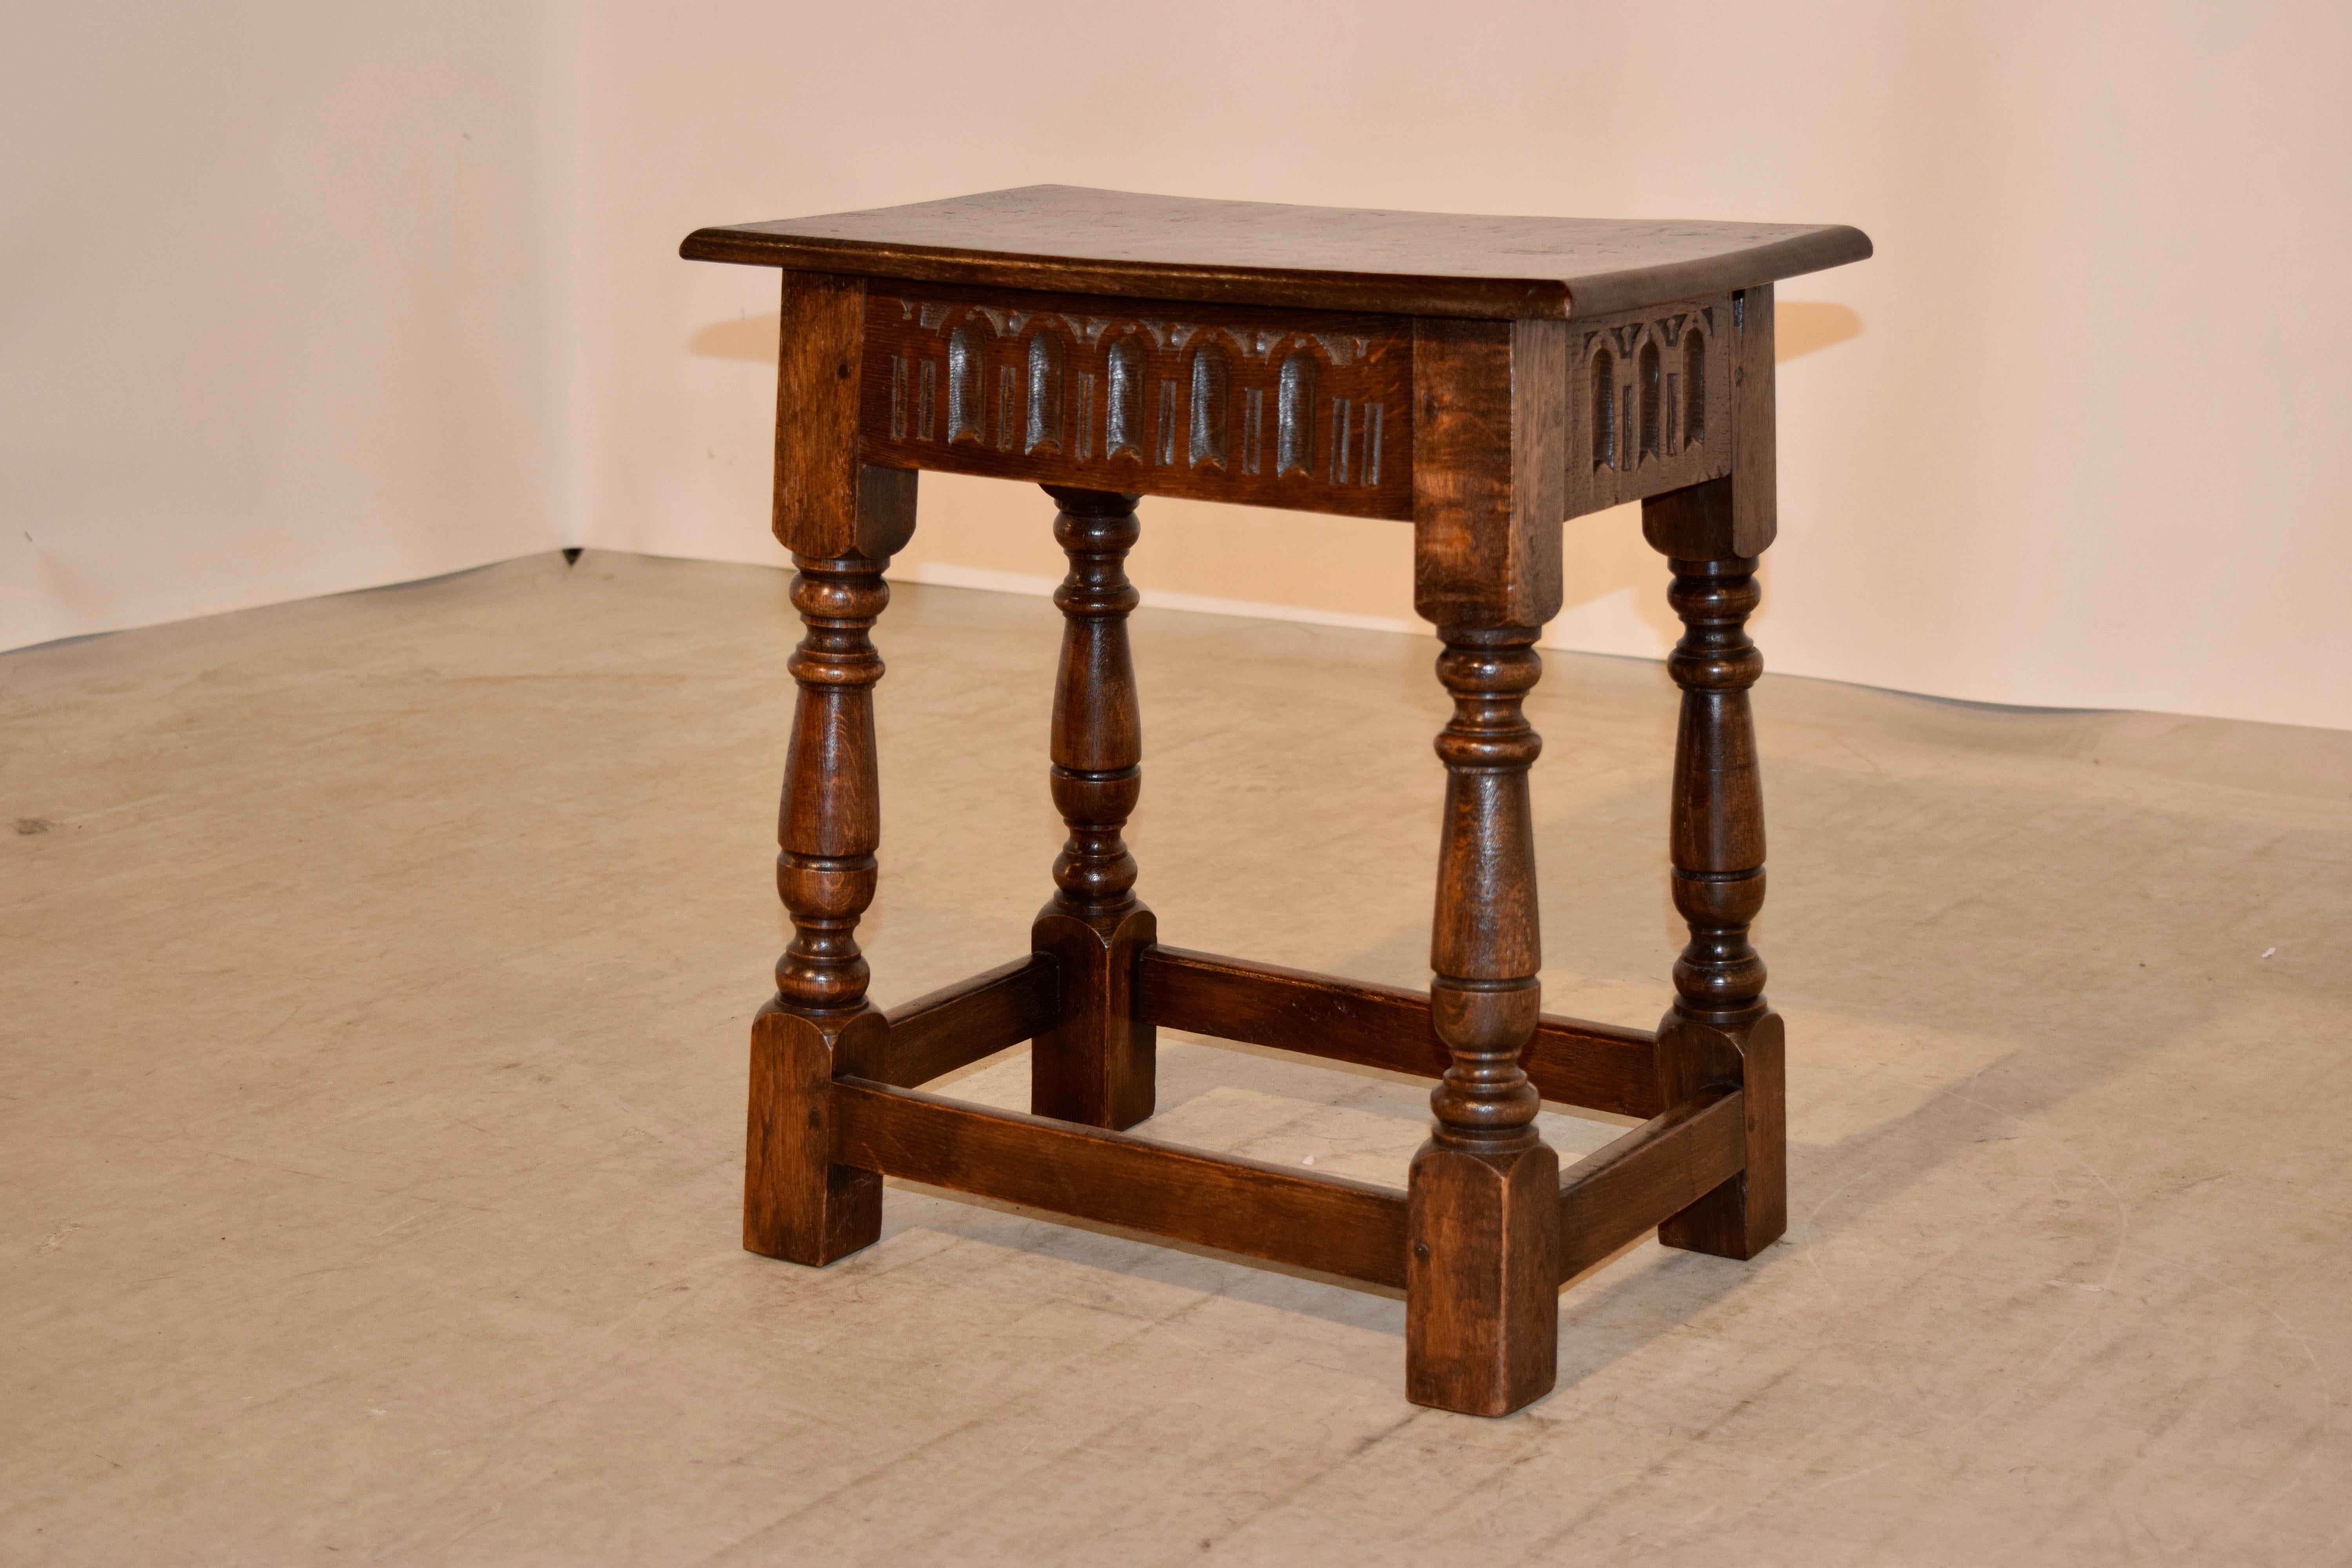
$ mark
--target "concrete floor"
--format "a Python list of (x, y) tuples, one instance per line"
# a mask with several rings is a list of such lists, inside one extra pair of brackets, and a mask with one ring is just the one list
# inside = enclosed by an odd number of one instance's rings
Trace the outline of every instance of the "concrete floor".
[[(880, 1244), (823, 1273), (751, 1257), (737, 1247), (746, 1025), (781, 940), (769, 863), (788, 689), (782, 575), (759, 569), (592, 554), (88, 640), (1, 658), (2, 1017), (0, 1561), (11, 1563), (2274, 1563), (2352, 1562), (2352, 1202), (2343, 1021), (2352, 1010), (2352, 734), (2137, 714), (2008, 713), (1769, 677), (1758, 692), (1773, 835), (1773, 894), (1759, 934), (1790, 1029), (1792, 1229), (1750, 1265), (1637, 1247), (1563, 1296), (1559, 1391), (1517, 1418), (1484, 1422), (1402, 1401), (1402, 1300), (894, 1184)], [(1422, 983), (1444, 709), (1421, 639), (1150, 611), (1134, 620), (1148, 722), (1140, 888), (1174, 942), (1410, 984)], [(1021, 952), (1056, 840), (1041, 761), (1057, 616), (1042, 600), (905, 587), (880, 630), (887, 839), (868, 942), (881, 1002), (899, 1000)], [(1656, 667), (1557, 654), (1529, 709), (1549, 746), (1537, 773), (1550, 1006), (1637, 1024), (1655, 1019), (1676, 936), (1660, 874), (1672, 700)], [(1420, 1087), (1274, 1054), (1168, 1042), (1153, 1135), (1398, 1183), (1423, 1121)], [(1020, 1055), (974, 1068), (957, 1093), (1019, 1104)], [(1564, 1151), (1589, 1153), (1618, 1128), (1548, 1116)]]

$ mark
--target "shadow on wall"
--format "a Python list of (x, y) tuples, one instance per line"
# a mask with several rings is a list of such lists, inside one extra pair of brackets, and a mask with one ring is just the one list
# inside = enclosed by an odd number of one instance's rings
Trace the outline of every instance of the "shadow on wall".
[(711, 323), (695, 331), (687, 342), (688, 352), (696, 356), (770, 364), (777, 361), (781, 330), (780, 311)]
[(1780, 300), (1776, 306), (1776, 363), (1783, 363), (1856, 337), (1864, 329), (1858, 313), (1844, 305)]

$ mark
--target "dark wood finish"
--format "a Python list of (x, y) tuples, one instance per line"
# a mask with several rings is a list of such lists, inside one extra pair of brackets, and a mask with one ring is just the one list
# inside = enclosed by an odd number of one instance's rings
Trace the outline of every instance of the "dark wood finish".
[(884, 670), (868, 634), (889, 596), (877, 563), (860, 555), (825, 561), (800, 557), (790, 592), (807, 630), (787, 666), (799, 686), (780, 814), (777, 884), (795, 934), (775, 968), (776, 993), (754, 1025), (747, 1142), (745, 1243), (751, 1251), (818, 1264), (868, 1244), (879, 1231), (879, 1188), (868, 1176), (821, 1163), (831, 1078), (847, 1058), (860, 1065), (887, 1042), (887, 1026), (866, 1001), (869, 970), (854, 937), (856, 922), (873, 897), (880, 818), (871, 689)]
[(1412, 325), (1402, 319), (1311, 311), (1281, 311), (934, 286), (898, 290), (878, 282), (866, 299), (859, 451), (868, 464), (944, 470), (1107, 491), (1158, 494), (1391, 519), (1412, 517)]
[[(1407, 1389), (1414, 1402), (1470, 1414), (1503, 1415), (1550, 1392), (1556, 1367), (1557, 1158), (1535, 1130), (1539, 1094), (1519, 1064), (1540, 1011), (1540, 952), (1528, 773), (1541, 747), (1521, 708), (1540, 673), (1536, 626), (1508, 625), (1506, 605), (1496, 604), (1485, 622), (1442, 621), (1438, 675), (1454, 701), (1454, 715), (1435, 743), (1447, 773), (1432, 944), (1432, 1019), (1452, 1059), (1432, 1096), (1433, 1132), (1413, 1161), (1409, 1186), (1412, 1251), (1408, 1278)], [(1559, 483), (1558, 453), (1538, 441), (1523, 441), (1519, 415), (1528, 403), (1520, 373), (1553, 363), (1508, 342), (1513, 416), (1497, 430), (1487, 424), (1482, 450), (1470, 426), (1444, 437), (1450, 467)], [(1416, 471), (1423, 491), (1467, 495), (1470, 488), (1432, 464)], [(1494, 363), (1486, 342), (1471, 356), (1473, 383)], [(1508, 605), (1528, 605), (1524, 584), (1505, 581)], [(1454, 416), (1424, 412), (1424, 428), (1442, 431)], [(1549, 430), (1560, 428), (1555, 377)], [(1417, 524), (1417, 559), (1430, 535)]]
[(878, 1237), (881, 1215), (881, 1183), (877, 1173), (832, 1162), (835, 1073), (864, 1064), (881, 1046), (887, 1030), (879, 1013), (856, 1008), (824, 1016), (786, 1011), (772, 1000), (754, 1019), (751, 1053), (743, 1239), (746, 1250), (810, 1266), (824, 1265), (871, 1244)]
[(1138, 868), (1120, 832), (1139, 797), (1141, 745), (1139, 707), (1126, 622), (1139, 598), (1122, 564), (1139, 534), (1133, 495), (1055, 488), (1049, 491), (1060, 506), (1054, 530), (1070, 562), (1070, 572), (1054, 597), (1066, 618), (1050, 740), (1052, 795), (1070, 834), (1052, 869), (1057, 890), (1033, 924), (1032, 949), (1054, 957), (1061, 986), (1058, 1022), (1036, 1037), (1033, 1056), (1032, 1109), (1037, 1115), (1120, 1130), (1150, 1117), (1154, 1104), (1155, 1031), (1139, 1015), (1133, 989), (1139, 955), (1157, 940), (1156, 921), (1132, 891)]
[(1541, 744), (1520, 706), (1541, 672), (1532, 630), (1479, 630), (1448, 627), (1437, 668), (1455, 704), (1455, 715), (1436, 742), (1447, 775), (1432, 947), (1433, 1025), (1453, 1059), (1433, 1097), (1436, 1143), (1446, 1148), (1500, 1152), (1532, 1147), (1539, 1096), (1518, 1063), (1540, 1010), (1540, 952), (1528, 772)]
[(1772, 543), (1777, 532), (1777, 455), (1775, 373), (1776, 358), (1774, 289), (1767, 282), (1734, 295), (1735, 357), (1733, 386), (1734, 456), (1730, 544), (1727, 553), (1751, 558), (1759, 556)]
[(1746, 1099), (1741, 1089), (1716, 1087), (1677, 1105), (1562, 1171), (1558, 1195), (1560, 1283), (1568, 1282), (1656, 1226), (1658, 1216), (1682, 1212), (1741, 1172), (1746, 1155)]
[(862, 279), (787, 272), (782, 279), (772, 526), (777, 538), (795, 554), (827, 560), (860, 556), (880, 563), (904, 547), (914, 528), (917, 484), (912, 464), (882, 469), (861, 465), (856, 452), (866, 285)]
[(1226, 1156), (1214, 1156), (1064, 1121), (964, 1104), (918, 1091), (853, 1080), (835, 1084), (835, 1159), (846, 1165), (1382, 1285), (1405, 1284), (1405, 1198), (1392, 1189)]
[[(1664, 1245), (1749, 1258), (1785, 1227), (1784, 1040), (1748, 931), (1764, 898), (1764, 836), (1749, 691), (1762, 667), (1745, 628), (1774, 524), (1773, 282), (1869, 254), (1866, 238), (1842, 227), (1473, 217), (1288, 207), (1038, 187), (879, 211), (697, 232), (685, 254), (783, 268), (774, 527), (798, 565), (793, 598), (808, 628), (790, 668), (800, 686), (780, 832), (779, 887), (795, 931), (752, 1036), (744, 1239), (754, 1251), (823, 1265), (877, 1238), (883, 1173), (1404, 1289), (1409, 1397), (1454, 1411), (1501, 1415), (1542, 1396), (1555, 1378), (1558, 1286), (1654, 1226)], [(1416, 605), (1438, 627), (1454, 715), (1436, 742), (1447, 775), (1427, 995), (1160, 946), (1122, 832), (1139, 798), (1141, 745), (1124, 563), (1148, 492), (1412, 521)], [(883, 1015), (871, 1008), (855, 930), (873, 894), (878, 826), (872, 689), (883, 668), (868, 635), (888, 597), (881, 571), (911, 533), (920, 468), (1041, 481), (1057, 500), (1066, 622), (1051, 739), (1053, 794), (1068, 832), (1028, 957)], [(1647, 540), (1669, 557), (1685, 633), (1669, 664), (1682, 694), (1670, 828), (1674, 900), (1690, 929), (1671, 1007), (1654, 1035), (1541, 1014), (1529, 771), (1541, 745), (1521, 710), (1541, 670), (1532, 644), (1560, 606), (1562, 521), (1638, 498)], [(1399, 1192), (1124, 1136), (1151, 1111), (1158, 1025), (1435, 1078), (1433, 1129)], [(1032, 1116), (965, 1106), (910, 1088), (1024, 1039), (1034, 1040)], [(1652, 1118), (1564, 1175), (1534, 1126), (1541, 1098)]]
[(1860, 260), (1872, 253), (1868, 237), (1846, 226), (1504, 216), (1329, 208), (1187, 198), (1043, 184), (881, 209), (699, 229), (680, 247), (685, 258), (903, 279), (1114, 296), (1439, 317), (1569, 319), (1716, 294)]
[(878, 776), (872, 692), (885, 668), (868, 636), (889, 597), (878, 563), (858, 557), (823, 561), (803, 557), (790, 593), (807, 631), (786, 666), (799, 685), (780, 819), (779, 892), (794, 925), (794, 938), (776, 967), (777, 1002), (796, 1011), (834, 1013), (864, 1007), (869, 975), (855, 938), (856, 924), (873, 897), (879, 829)]
[(1058, 1016), (1058, 966), (1049, 954), (1033, 953), (903, 1005), (888, 1012), (888, 1039), (878, 1058), (858, 1075), (890, 1086), (912, 1088), (1030, 1038), (1052, 1026)]
[(1758, 557), (1772, 542), (1777, 531), (1775, 502), (1773, 324), (1771, 289), (1750, 289), (1732, 300), (1730, 349), (1730, 465), (1723, 471), (1673, 493), (1651, 494), (1643, 513), (1644, 535), (1654, 549), (1675, 560)]
[(1414, 518), (1415, 604), (1420, 615), (1441, 626), (1538, 629), (1559, 612), (1563, 598), (1561, 521), (1566, 515), (1567, 327), (1552, 322), (1421, 321), (1414, 328)]
[(1724, 295), (1678, 302), (1570, 325), (1565, 514), (1571, 518), (1722, 476), (1732, 471), (1735, 429), (1732, 403), (1736, 366), (1734, 297)]
[(1786, 1232), (1785, 1030), (1780, 1016), (1768, 1013), (1743, 1031), (1723, 1029), (1684, 1019), (1661, 1038), (1661, 1068), (1687, 1082), (1708, 1081), (1718, 1089), (1737, 1079), (1743, 1086), (1744, 1160), (1737, 1174), (1658, 1224), (1662, 1245), (1741, 1260), (1753, 1258)]
[(1765, 842), (1759, 766), (1748, 692), (1762, 671), (1762, 655), (1747, 635), (1746, 623), (1759, 602), (1753, 558), (1731, 552), (1744, 522), (1731, 478), (1646, 501), (1643, 529), (1654, 545), (1695, 556), (1674, 555), (1670, 601), (1686, 627), (1667, 665), (1683, 695), (1672, 788), (1669, 837), (1674, 900), (1692, 935), (1673, 973), (1677, 996), (1658, 1031), (1662, 1093), (1673, 1104), (1710, 1085), (1745, 1083), (1748, 1146), (1741, 1173), (1659, 1226), (1664, 1244), (1731, 1258), (1750, 1258), (1786, 1230), (1783, 1030), (1764, 1000), (1765, 966), (1748, 937), (1766, 894)]
[[(1157, 1026), (1427, 1078), (1442, 1077), (1453, 1059), (1435, 1032), (1429, 994), (1161, 945), (1143, 953), (1139, 992), (1143, 1016)], [(1541, 1013), (1520, 1064), (1544, 1100), (1641, 1118), (1661, 1110), (1654, 1033)]]
[(1509, 1414), (1550, 1392), (1556, 1378), (1558, 1260), (1557, 1155), (1544, 1143), (1496, 1154), (1447, 1147), (1433, 1142), (1424, 1144), (1411, 1169), (1408, 1206), (1406, 1394), (1412, 1403), (1469, 1415), (1496, 1416)]
[[(1769, 1013), (1735, 1041), (1745, 1093), (1744, 1115), (1745, 1163), (1741, 1174), (1661, 1224), (1660, 1237), (1664, 1244), (1699, 1252), (1744, 1260), (1753, 1258), (1787, 1232), (1787, 1152), (1785, 1099), (1785, 1028), (1780, 1015)], [(1704, 1049), (1689, 1051), (1685, 1059), (1715, 1060), (1721, 1047), (1712, 1044)]]

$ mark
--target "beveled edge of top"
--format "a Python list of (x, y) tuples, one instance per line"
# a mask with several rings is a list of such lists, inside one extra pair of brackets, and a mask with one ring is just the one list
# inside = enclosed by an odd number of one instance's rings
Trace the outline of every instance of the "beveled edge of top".
[[(1767, 283), (1866, 258), (1874, 252), (1870, 238), (1853, 226), (1558, 219), (1371, 211), (1145, 195), (1071, 186), (1039, 185), (881, 209), (697, 229), (679, 247), (684, 258), (904, 279), (1129, 298), (1432, 317), (1559, 320), (1605, 314)], [(1227, 235), (1199, 239), (1200, 258), (1162, 258), (1135, 255), (1081, 256), (939, 243), (932, 236), (943, 227), (1020, 228), (1024, 204), (1070, 225), (1125, 205), (1126, 213), (1210, 224), (1226, 220)], [(1470, 272), (1288, 265), (1242, 258), (1297, 251), (1297, 236), (1266, 235), (1270, 225), (1327, 227), (1352, 223), (1384, 235), (1402, 262), (1426, 261), (1432, 238), (1455, 242), (1480, 261)], [(1551, 256), (1573, 263), (1579, 258), (1558, 237), (1570, 229), (1602, 240), (1590, 268), (1554, 266), (1549, 276), (1516, 276), (1504, 258), (1529, 253), (1523, 245), (1475, 253), (1480, 231), (1497, 240), (1552, 237)], [(1612, 266), (1621, 252), (1646, 247), (1656, 258)], [(1236, 259), (1208, 259), (1221, 245)]]

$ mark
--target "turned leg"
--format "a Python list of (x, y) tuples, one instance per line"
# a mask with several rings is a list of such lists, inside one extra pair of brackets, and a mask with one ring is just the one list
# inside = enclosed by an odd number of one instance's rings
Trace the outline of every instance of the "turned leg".
[(1730, 553), (1728, 534), (1716, 523), (1730, 514), (1725, 480), (1648, 502), (1644, 524), (1654, 544), (1668, 552), (1675, 575), (1669, 600), (1686, 627), (1667, 666), (1683, 694), (1672, 787), (1670, 841), (1673, 899), (1691, 934), (1674, 972), (1677, 999), (1660, 1025), (1660, 1059), (1665, 1098), (1672, 1104), (1715, 1082), (1742, 1084), (1747, 1106), (1748, 1168), (1660, 1226), (1663, 1244), (1744, 1260), (1783, 1234), (1786, 1219), (1783, 1030), (1763, 998), (1766, 968), (1748, 935), (1765, 897), (1765, 843), (1759, 762), (1748, 693), (1761, 673), (1762, 658), (1745, 627), (1759, 599), (1753, 557)]
[(1555, 1381), (1559, 1163), (1533, 1125), (1540, 1098), (1518, 1063), (1540, 1011), (1540, 952), (1528, 772), (1541, 747), (1520, 706), (1541, 672), (1533, 629), (1478, 630), (1447, 627), (1437, 669), (1456, 707), (1435, 746), (1448, 773), (1432, 952), (1433, 1023), (1453, 1060), (1431, 1099), (1436, 1121), (1410, 1169), (1407, 1324), (1407, 1394), (1413, 1402), (1475, 1415), (1505, 1415), (1548, 1393)]
[(832, 1163), (831, 1079), (857, 1068), (887, 1037), (883, 1016), (866, 1001), (869, 970), (855, 939), (856, 925), (874, 895), (878, 827), (877, 767), (872, 691), (885, 668), (867, 634), (889, 598), (878, 561), (854, 555), (824, 560), (797, 556), (791, 596), (807, 629), (788, 667), (799, 686), (781, 811), (778, 886), (795, 933), (775, 970), (777, 993), (754, 1021), (743, 1242), (749, 1251), (819, 1266), (869, 1245), (879, 1234), (881, 1188), (878, 1174)]
[(1054, 955), (1060, 969), (1060, 1021), (1033, 1042), (1032, 1110), (1036, 1114), (1111, 1129), (1127, 1129), (1150, 1116), (1154, 1103), (1155, 1028), (1137, 1017), (1135, 981), (1140, 953), (1156, 941), (1155, 917), (1132, 893), (1138, 868), (1120, 834), (1139, 795), (1140, 733), (1137, 690), (1126, 623), (1139, 596), (1125, 576), (1124, 559), (1140, 534), (1132, 495), (1046, 487), (1060, 507), (1054, 529), (1071, 566), (1054, 599), (1066, 616), (1051, 731), (1051, 791), (1069, 836), (1053, 868), (1057, 891), (1034, 923), (1033, 950)]

